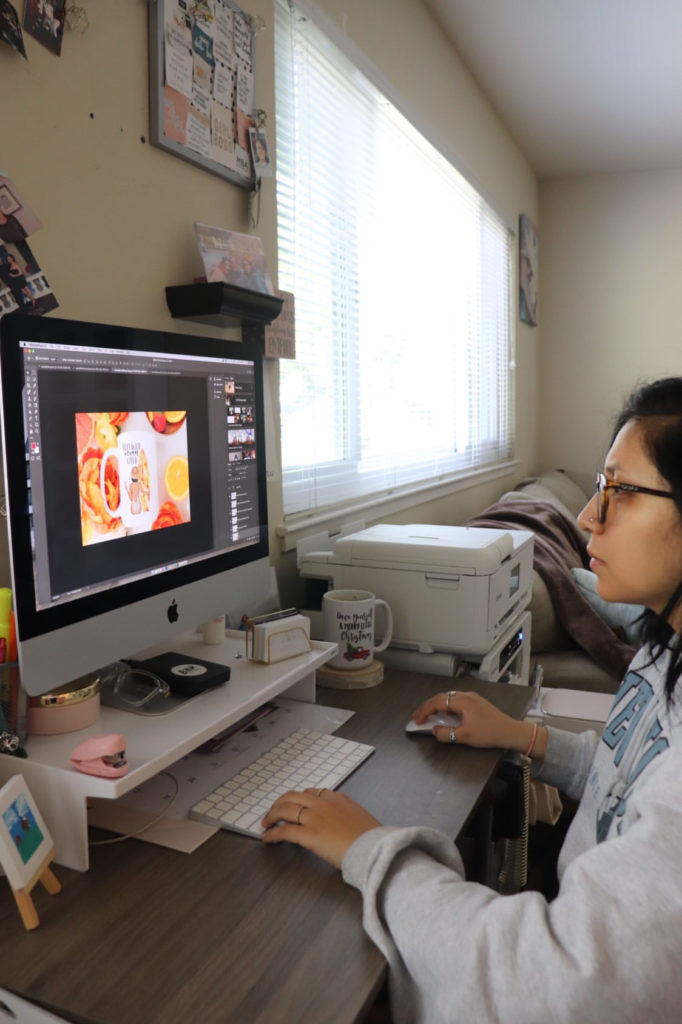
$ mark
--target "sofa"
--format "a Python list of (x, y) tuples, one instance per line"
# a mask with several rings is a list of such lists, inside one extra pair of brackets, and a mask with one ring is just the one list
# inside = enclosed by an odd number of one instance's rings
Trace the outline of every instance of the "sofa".
[(569, 475), (560, 470), (551, 470), (522, 481), (511, 491), (506, 492), (496, 503), (468, 521), (467, 525), (530, 530), (535, 534), (531, 633), (531, 673), (539, 662), (544, 670), (544, 685), (614, 693), (638, 644), (638, 621), (643, 611), (641, 607), (604, 602), (596, 592), (596, 577), (589, 570), (586, 549), (588, 535), (577, 526), (576, 517), (590, 497)]

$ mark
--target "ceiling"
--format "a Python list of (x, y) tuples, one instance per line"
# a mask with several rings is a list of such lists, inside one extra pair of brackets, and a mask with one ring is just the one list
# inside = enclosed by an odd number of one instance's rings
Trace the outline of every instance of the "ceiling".
[(658, 169), (682, 166), (682, 0), (424, 0), (539, 176)]

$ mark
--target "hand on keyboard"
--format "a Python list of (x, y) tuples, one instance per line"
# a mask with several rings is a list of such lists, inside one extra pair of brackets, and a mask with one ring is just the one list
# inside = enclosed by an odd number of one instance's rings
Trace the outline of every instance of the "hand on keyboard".
[(338, 869), (347, 850), (359, 836), (381, 824), (362, 807), (345, 794), (325, 789), (310, 788), (299, 792), (293, 790), (280, 797), (261, 821), (266, 829), (262, 837), (265, 843), (292, 842), (312, 851)]
[(189, 816), (194, 820), (259, 838), (263, 830), (261, 820), (276, 799), (288, 791), (310, 787), (335, 788), (375, 750), (371, 746), (328, 734), (299, 729), (285, 737), (272, 748), (225, 781), (191, 808)]

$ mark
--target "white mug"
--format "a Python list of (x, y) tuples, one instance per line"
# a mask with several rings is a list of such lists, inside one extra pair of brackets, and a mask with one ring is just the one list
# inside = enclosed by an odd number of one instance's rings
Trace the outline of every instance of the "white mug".
[[(324, 639), (338, 644), (338, 652), (327, 664), (332, 668), (348, 670), (360, 670), (371, 664), (375, 654), (386, 649), (391, 641), (393, 626), (391, 609), (387, 603), (368, 591), (347, 589), (330, 591), (324, 594), (322, 599)], [(374, 644), (375, 622), (375, 610), (377, 606), (383, 607), (385, 615), (385, 629), (383, 639), (378, 645)]]
[[(126, 529), (136, 532), (150, 529), (158, 513), (156, 454), (155, 438), (151, 431), (123, 431), (118, 435), (117, 446), (105, 450), (100, 468), (100, 486), (107, 511), (114, 517), (120, 517)], [(117, 508), (112, 508), (109, 503), (105, 482), (106, 464), (112, 456), (117, 459), (119, 482), (119, 503)]]
[(200, 627), (202, 635), (203, 641), (206, 645), (211, 645), (224, 644), (226, 635), (225, 630), (225, 615), (204, 622)]

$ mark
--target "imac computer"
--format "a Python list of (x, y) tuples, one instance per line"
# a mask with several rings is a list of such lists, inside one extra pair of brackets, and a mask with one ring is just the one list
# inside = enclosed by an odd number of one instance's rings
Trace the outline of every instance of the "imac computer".
[(267, 588), (268, 558), (262, 359), (256, 347), (243, 342), (15, 314), (0, 320), (2, 418), (9, 542), (21, 683), (29, 695), (42, 694), (119, 659), (173, 639), (181, 631), (253, 601), (254, 578)]

